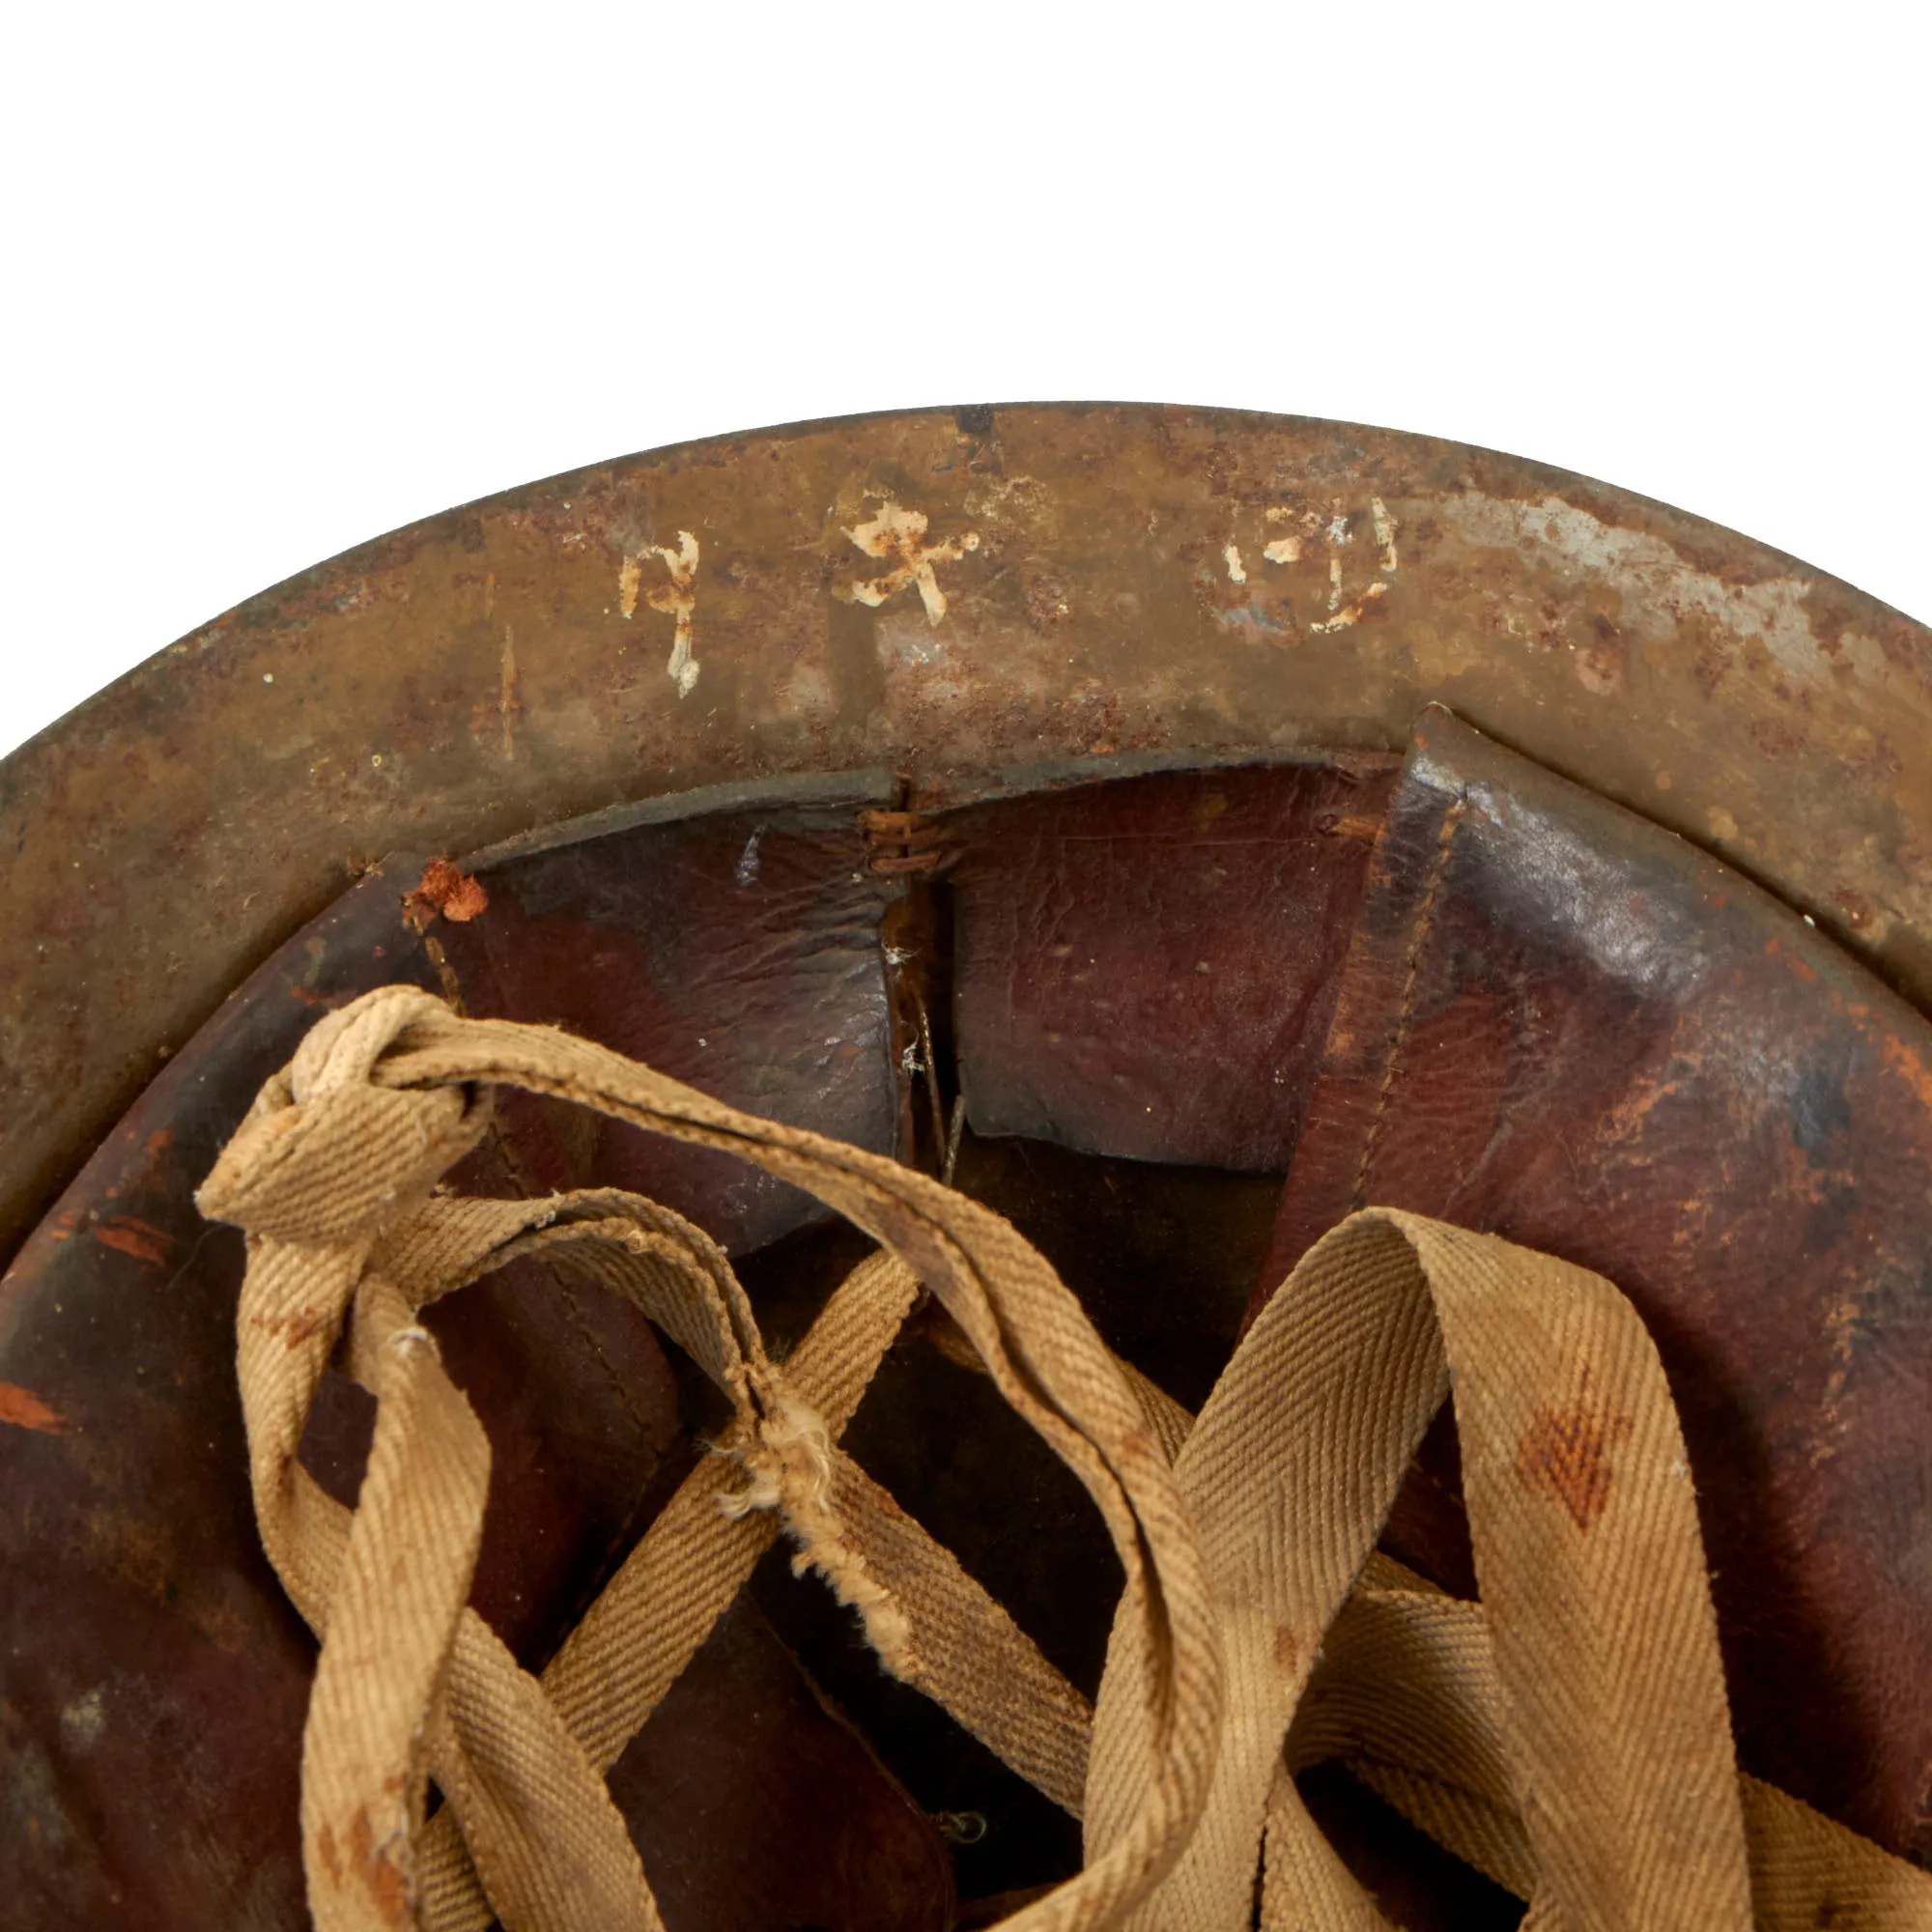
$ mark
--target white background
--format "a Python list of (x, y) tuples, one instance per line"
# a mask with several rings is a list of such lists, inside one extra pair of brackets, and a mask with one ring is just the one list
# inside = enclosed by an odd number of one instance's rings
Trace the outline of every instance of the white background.
[(5, 398), (0, 751), (21, 741), (145, 655), (282, 576), (395, 526), (512, 484), (641, 447), (772, 422), (906, 405), (1078, 397), (1225, 404), (1367, 421), (1487, 443), (1616, 482), (1750, 533), (1932, 619), (1928, 95), (1932, 8), (1912, 4), (1726, 5), (1206, 4), (654, 6), (54, 6), (16, 0), (0, 34), (0, 394)]

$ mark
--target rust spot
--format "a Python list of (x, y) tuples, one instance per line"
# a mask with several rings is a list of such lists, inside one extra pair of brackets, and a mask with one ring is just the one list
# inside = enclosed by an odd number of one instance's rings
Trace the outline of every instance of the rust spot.
[(151, 1132), (146, 1143), (146, 1152), (150, 1160), (156, 1159), (172, 1143), (174, 1137), (172, 1129), (163, 1127)]
[(1815, 982), (1818, 977), (1816, 971), (1795, 954), (1787, 952), (1778, 940), (1773, 939), (1766, 943), (1765, 951), (1768, 955), (1776, 956), (1800, 979), (1807, 982)]
[(402, 1871), (390, 1859), (386, 1847), (376, 1847), (365, 1808), (358, 1808), (351, 1827), (351, 1848), (360, 1877), (384, 1923), (399, 1929), (409, 1924), (406, 1880)]
[(325, 1329), (327, 1323), (323, 1313), (311, 1308), (302, 1308), (286, 1315), (272, 1316), (258, 1315), (251, 1318), (252, 1324), (266, 1332), (280, 1336), (286, 1348), (292, 1350), (299, 1347)]
[(1911, 1087), (1921, 1105), (1932, 1110), (1932, 1073), (1911, 1044), (1896, 1034), (1887, 1032), (1881, 1035), (1878, 1043), (1881, 1055), (1888, 1067)]
[(1891, 741), (1883, 734), (1875, 734), (1866, 741), (1858, 741), (1842, 755), (1845, 768), (1868, 783), (1879, 783), (1898, 776), (1904, 771), (1904, 761)]
[(1750, 727), (1749, 735), (1760, 751), (1769, 758), (1776, 759), (1796, 756), (1805, 750), (1808, 742), (1806, 735), (1799, 728), (1780, 719), (1765, 718), (1756, 721)]
[(334, 1834), (331, 1826), (325, 1821), (317, 1836), (317, 1852), (328, 1875), (331, 1885), (339, 1889), (342, 1879), (342, 1871)]
[(1549, 1495), (1564, 1505), (1581, 1531), (1588, 1533), (1607, 1506), (1614, 1481), (1611, 1451), (1629, 1436), (1634, 1423), (1630, 1415), (1614, 1413), (1590, 1398), (1587, 1388), (1575, 1404), (1541, 1403), (1520, 1440), (1515, 1463), (1516, 1475), (1525, 1490)]
[(1072, 594), (1068, 580), (1055, 573), (1040, 570), (1022, 573), (1022, 594), (1029, 626), (1036, 632), (1047, 632), (1065, 624), (1071, 615), (1070, 599)]
[(1591, 635), (1574, 653), (1573, 670), (1579, 683), (1594, 696), (1608, 696), (1624, 684), (1628, 652), (1620, 629), (1605, 612), (1597, 611), (1590, 616)]
[(170, 1260), (174, 1245), (171, 1236), (131, 1216), (117, 1216), (95, 1228), (95, 1238), (103, 1245), (156, 1265), (163, 1265)]
[(445, 857), (430, 861), (418, 885), (403, 898), (405, 918), (420, 932), (440, 915), (460, 923), (478, 917), (488, 907), (488, 893), (479, 881), (464, 873)]
[(0, 1423), (8, 1423), (44, 1433), (59, 1435), (67, 1432), (64, 1418), (28, 1390), (14, 1384), (0, 1382)]
[(1280, 1670), (1291, 1675), (1296, 1670), (1299, 1655), (1299, 1647), (1293, 1628), (1286, 1622), (1277, 1625), (1273, 1634), (1272, 1646), (1273, 1661)]
[(1848, 923), (1855, 931), (1863, 931), (1871, 925), (1875, 917), (1875, 911), (1869, 900), (1855, 892), (1841, 889), (1833, 893), (1834, 900), (1841, 910)]
[(1705, 642), (1697, 653), (1693, 665), (1693, 676), (1705, 697), (1714, 697), (1732, 666), (1730, 655), (1719, 642), (1714, 640)]

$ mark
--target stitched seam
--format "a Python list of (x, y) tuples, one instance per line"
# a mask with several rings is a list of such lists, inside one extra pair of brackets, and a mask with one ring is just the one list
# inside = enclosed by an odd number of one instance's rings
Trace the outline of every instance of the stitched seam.
[(1350, 1210), (1358, 1210), (1366, 1205), (1368, 1176), (1385, 1127), (1390, 1098), (1413, 1023), (1415, 998), (1426, 946), (1442, 886), (1445, 882), (1454, 837), (1466, 809), (1466, 795), (1460, 792), (1444, 814), (1421, 904), (1417, 909), (1405, 966), (1405, 979), (1396, 1017), (1388, 1036), (1384, 1069), (1351, 1193)]
[(423, 942), (425, 953), (435, 969), (444, 1000), (460, 1017), (469, 1017), (463, 996), (459, 980), (440, 941), (433, 935), (425, 935)]

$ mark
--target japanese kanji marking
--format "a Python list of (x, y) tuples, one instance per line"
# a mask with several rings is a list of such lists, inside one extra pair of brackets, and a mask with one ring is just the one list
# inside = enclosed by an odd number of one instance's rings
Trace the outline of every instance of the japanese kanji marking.
[(626, 620), (634, 616), (639, 599), (642, 559), (652, 556), (664, 562), (668, 577), (646, 592), (643, 601), (655, 610), (674, 616), (673, 641), (667, 668), (681, 698), (689, 696), (699, 676), (699, 667), (693, 653), (693, 626), (695, 607), (695, 581), (700, 554), (698, 542), (691, 532), (679, 530), (677, 550), (654, 545), (624, 555), (619, 574), (619, 609)]
[(876, 577), (853, 579), (834, 588), (839, 599), (876, 608), (909, 584), (917, 585), (929, 624), (935, 627), (946, 614), (949, 603), (932, 568), (937, 561), (954, 561), (980, 547), (979, 533), (970, 529), (942, 543), (926, 543), (928, 520), (923, 512), (902, 507), (889, 497), (867, 497), (880, 505), (874, 519), (842, 531), (861, 552), (875, 558), (896, 558), (895, 567)]
[[(1326, 617), (1309, 624), (1311, 634), (1328, 634), (1348, 628), (1358, 622), (1371, 603), (1384, 596), (1399, 564), (1396, 537), (1398, 524), (1379, 497), (1370, 497), (1370, 517), (1378, 549), (1377, 575), (1351, 597), (1345, 599), (1344, 549), (1354, 541), (1350, 515), (1337, 504), (1325, 525), (1320, 513), (1280, 504), (1265, 508), (1265, 524), (1279, 532), (1266, 542), (1261, 554), (1267, 562), (1286, 565), (1300, 561), (1309, 544), (1321, 544), (1328, 550)], [(1240, 583), (1247, 582), (1237, 548), (1231, 542), (1224, 553), (1231, 581)]]

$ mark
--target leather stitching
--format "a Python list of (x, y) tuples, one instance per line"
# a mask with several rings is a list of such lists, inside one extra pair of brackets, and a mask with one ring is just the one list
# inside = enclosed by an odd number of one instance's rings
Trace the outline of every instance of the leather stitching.
[(1412, 1027), (1414, 1004), (1425, 949), (1447, 870), (1455, 835), (1466, 810), (1467, 794), (1460, 792), (1445, 812), (1437, 834), (1436, 848), (1411, 931), (1405, 967), (1405, 978), (1397, 1014), (1388, 1036), (1384, 1069), (1351, 1193), (1350, 1208), (1357, 1210), (1366, 1205), (1369, 1172), (1383, 1131), (1396, 1077)]

